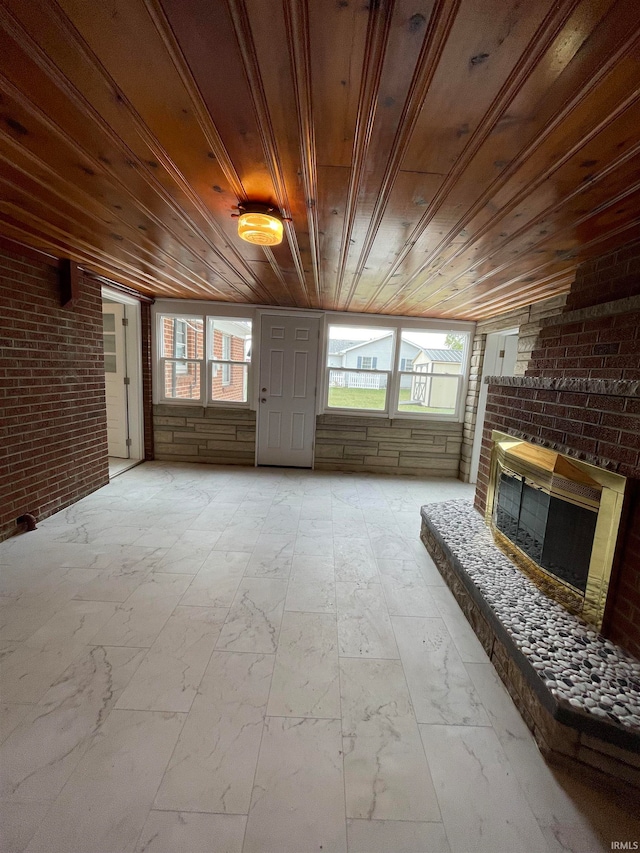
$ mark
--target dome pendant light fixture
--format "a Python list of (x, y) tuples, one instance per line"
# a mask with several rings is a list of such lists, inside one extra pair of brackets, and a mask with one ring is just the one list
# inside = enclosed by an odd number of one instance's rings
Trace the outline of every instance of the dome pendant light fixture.
[(268, 204), (246, 201), (238, 203), (239, 214), (231, 214), (238, 218), (238, 235), (244, 240), (255, 245), (266, 246), (274, 246), (280, 244), (283, 238), (283, 221), (291, 221), (284, 218), (276, 208)]

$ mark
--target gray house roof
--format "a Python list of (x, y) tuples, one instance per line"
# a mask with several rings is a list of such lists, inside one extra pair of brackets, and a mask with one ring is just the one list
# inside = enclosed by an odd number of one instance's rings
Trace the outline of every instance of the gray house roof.
[[(383, 339), (391, 337), (392, 332), (387, 332), (365, 340), (359, 340), (355, 341), (347, 342), (349, 345), (345, 347), (345, 351), (348, 349), (356, 349), (360, 347), (364, 346)], [(420, 349), (419, 345), (413, 344), (417, 349)]]
[(329, 339), (328, 344), (328, 355), (334, 355), (339, 354), (352, 347), (358, 344), (369, 342), (367, 341), (362, 341), (339, 339)]
[(462, 360), (463, 351), (447, 349), (439, 349), (421, 348), (429, 360), (436, 362), (460, 363)]

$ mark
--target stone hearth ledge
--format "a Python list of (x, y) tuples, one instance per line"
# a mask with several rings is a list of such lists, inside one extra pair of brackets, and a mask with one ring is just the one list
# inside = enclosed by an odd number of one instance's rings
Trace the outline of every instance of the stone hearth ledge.
[(640, 663), (541, 592), (498, 548), (482, 518), (469, 502), (458, 500), (422, 506), (422, 540), (491, 659), (544, 754), (565, 764), (579, 764), (640, 788)]
[(640, 398), (640, 380), (618, 380), (553, 377), (503, 376), (486, 376), (484, 384), (508, 387), (521, 387), (536, 390), (575, 392), (596, 395), (617, 396), (635, 398)]

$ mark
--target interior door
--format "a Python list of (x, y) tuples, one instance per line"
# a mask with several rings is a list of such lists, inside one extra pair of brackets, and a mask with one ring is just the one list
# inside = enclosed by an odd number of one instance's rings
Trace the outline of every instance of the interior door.
[(129, 458), (130, 449), (128, 440), (129, 434), (126, 377), (127, 379), (125, 333), (126, 305), (114, 302), (103, 302), (103, 327), (107, 421), (108, 453), (110, 457)]
[(510, 334), (504, 336), (502, 343), (502, 348), (499, 353), (501, 357), (502, 361), (498, 375), (505, 376), (509, 376), (513, 375), (516, 365), (518, 350), (518, 334)]
[(478, 400), (475, 431), (470, 466), (470, 475), (469, 482), (473, 483), (477, 481), (486, 407), (488, 388), (484, 381), (487, 376), (504, 376), (513, 375), (517, 359), (518, 349), (518, 330), (510, 330), (503, 332), (491, 333), (487, 335), (482, 375)]
[(315, 431), (316, 385), (320, 318), (276, 315), (263, 315), (261, 325), (257, 460), (257, 465), (270, 465), (300, 467), (312, 467)]

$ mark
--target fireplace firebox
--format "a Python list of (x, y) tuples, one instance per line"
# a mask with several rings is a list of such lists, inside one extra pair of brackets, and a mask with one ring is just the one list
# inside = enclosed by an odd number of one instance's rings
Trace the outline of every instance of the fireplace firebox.
[(625, 493), (626, 478), (589, 464), (503, 433), (493, 431), (493, 446), (486, 518), (498, 545), (548, 595), (599, 629), (602, 624), (614, 560), (615, 549)]

